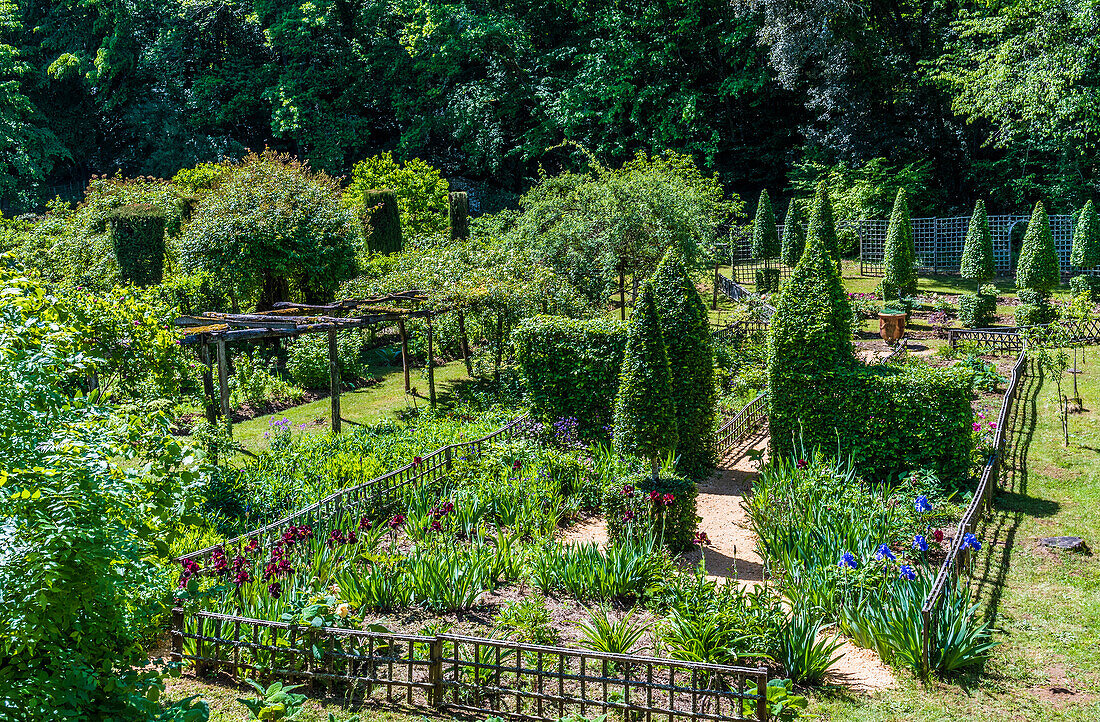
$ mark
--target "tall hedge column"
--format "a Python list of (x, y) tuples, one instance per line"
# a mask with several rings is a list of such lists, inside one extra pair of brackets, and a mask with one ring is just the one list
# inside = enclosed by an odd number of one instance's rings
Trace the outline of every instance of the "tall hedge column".
[(831, 201), (825, 181), (820, 181), (817, 186), (810, 211), (809, 222), (807, 230), (807, 245), (811, 237), (817, 238), (823, 245), (823, 250), (835, 265), (838, 277), (842, 269), (839, 248), (839, 240), (837, 235)]
[(700, 296), (687, 274), (681, 253), (670, 248), (656, 270), (653, 279), (654, 298), (660, 316), (670, 362), (672, 393), (676, 409), (678, 471), (686, 476), (695, 479), (705, 478), (715, 467), (715, 442), (714, 435), (717, 394), (715, 384), (712, 339), (707, 312)]
[(905, 296), (911, 296), (916, 292), (918, 279), (917, 268), (917, 260), (912, 235), (906, 191), (900, 188), (896, 197), (889, 224), (884, 248), (883, 275), (880, 291), (883, 300), (896, 299)]
[(840, 373), (854, 365), (851, 337), (851, 306), (826, 245), (831, 219), (831, 207), (827, 192), (819, 185), (805, 251), (779, 295), (769, 332), (768, 398), (772, 457), (790, 455), (798, 436), (810, 447), (835, 445), (835, 430), (839, 424), (837, 415), (844, 406), (846, 389), (837, 382)]
[(650, 463), (654, 483), (658, 483), (661, 457), (676, 448), (678, 438), (676, 424), (676, 411), (672, 396), (672, 380), (667, 350), (651, 284), (646, 283), (636, 305), (629, 328), (614, 415), (614, 441), (616, 450), (622, 454), (634, 454), (647, 459)]
[(401, 252), (403, 244), (399, 205), (394, 190), (369, 190), (364, 192), (363, 203), (364, 217), (367, 225), (365, 229), (368, 249), (372, 252), (387, 254)]
[(467, 192), (450, 192), (448, 196), (448, 218), (451, 240), (469, 239), (468, 206)]
[(782, 263), (792, 268), (798, 263), (804, 250), (806, 238), (805, 218), (802, 209), (802, 203), (797, 199), (792, 198), (789, 204), (784, 226), (781, 248), (781, 257)]
[(997, 296), (995, 287), (982, 285), (992, 280), (995, 274), (994, 251), (984, 201), (979, 200), (976, 204), (969, 225), (960, 265), (960, 275), (964, 278), (979, 282), (978, 294), (966, 294), (960, 297), (959, 319), (965, 327), (978, 327), (990, 325), (996, 312), (996, 300)]
[(761, 192), (754, 223), (751, 250), (753, 258), (765, 261), (765, 268), (757, 271), (756, 276), (757, 292), (769, 292), (778, 291), (780, 274), (779, 270), (770, 268), (769, 261), (779, 257), (781, 249), (773, 208), (766, 189)]
[(122, 281), (141, 286), (155, 285), (162, 281), (165, 253), (165, 228), (166, 216), (163, 210), (151, 205), (143, 204), (121, 206), (108, 214), (107, 218), (112, 244)]
[(1016, 322), (1020, 327), (1048, 322), (1053, 314), (1048, 300), (1049, 294), (1060, 282), (1060, 264), (1049, 225), (1049, 220), (1043, 203), (1038, 201), (1029, 220), (1017, 266), (1016, 281), (1020, 303), (1016, 308)]

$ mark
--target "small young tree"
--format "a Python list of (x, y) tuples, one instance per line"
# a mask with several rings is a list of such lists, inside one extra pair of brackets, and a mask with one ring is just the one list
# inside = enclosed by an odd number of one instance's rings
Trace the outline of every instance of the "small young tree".
[(917, 271), (917, 258), (913, 242), (906, 191), (899, 188), (895, 201), (885, 241), (883, 266), (884, 274), (881, 286), (881, 294), (884, 299), (890, 299), (913, 295), (916, 291), (918, 278)]
[(807, 231), (807, 246), (810, 238), (818, 238), (821, 242), (825, 252), (835, 265), (838, 276), (841, 271), (841, 263), (839, 249), (839, 245), (829, 193), (825, 181), (820, 181), (817, 186), (810, 213), (809, 224)]
[(649, 460), (654, 482), (658, 482), (661, 457), (676, 448), (678, 437), (676, 425), (676, 410), (672, 394), (672, 380), (667, 350), (651, 284), (646, 282), (632, 317), (627, 340), (614, 414), (614, 439), (616, 450), (622, 454), (636, 454)]
[(1060, 279), (1060, 265), (1050, 228), (1048, 216), (1042, 201), (1036, 203), (1028, 224), (1018, 262), (1016, 277), (1017, 289), (1030, 289), (1044, 296), (1058, 286)]
[(976, 281), (980, 284), (985, 283), (993, 279), (995, 274), (994, 251), (984, 201), (978, 200), (973, 211), (965, 240), (960, 267), (960, 275), (964, 278)]
[(661, 321), (671, 367), (672, 393), (676, 411), (678, 470), (687, 477), (695, 479), (705, 478), (714, 467), (714, 435), (717, 394), (715, 384), (712, 339), (707, 312), (698, 292), (687, 274), (682, 255), (669, 248), (653, 276), (654, 297)]
[(1082, 209), (1078, 217), (1072, 241), (1071, 264), (1080, 269), (1089, 269), (1100, 266), (1100, 220), (1093, 201), (1089, 200)]
[[(854, 362), (851, 340), (851, 306), (833, 262), (826, 249), (823, 223), (811, 223), (805, 250), (790, 279), (779, 295), (776, 312), (768, 329), (769, 359), (768, 369), (769, 413), (773, 456), (791, 453), (794, 436), (802, 430), (809, 448), (818, 445), (827, 446), (837, 424), (833, 416), (842, 404), (831, 395), (842, 391), (830, 385), (830, 380), (838, 370), (850, 368)], [(829, 200), (826, 191), (824, 201), (827, 207)]]
[(792, 198), (789, 204), (783, 231), (781, 254), (781, 259), (784, 264), (792, 268), (798, 263), (804, 250), (806, 238), (806, 221), (801, 203), (798, 199)]

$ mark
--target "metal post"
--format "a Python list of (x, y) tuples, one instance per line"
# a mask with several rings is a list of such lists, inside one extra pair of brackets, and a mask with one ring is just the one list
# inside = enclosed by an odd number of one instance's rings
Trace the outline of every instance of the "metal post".
[(171, 662), (179, 664), (182, 663), (184, 611), (181, 607), (174, 607), (172, 611), (172, 624), (171, 637), (172, 649), (170, 657)]
[(334, 327), (328, 330), (328, 344), (330, 379), (331, 419), (331, 427), (333, 432), (338, 434), (341, 430), (340, 387), (341, 380), (338, 354), (337, 331)]

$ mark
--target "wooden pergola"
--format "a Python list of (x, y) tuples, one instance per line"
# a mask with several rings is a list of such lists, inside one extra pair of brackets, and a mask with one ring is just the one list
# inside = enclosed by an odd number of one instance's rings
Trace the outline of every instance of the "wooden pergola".
[[(229, 373), (228, 345), (236, 341), (292, 338), (311, 333), (327, 333), (328, 339), (332, 431), (339, 433), (341, 427), (340, 404), (340, 371), (337, 347), (337, 331), (351, 329), (397, 327), (401, 340), (401, 355), (406, 393), (410, 391), (410, 361), (406, 323), (409, 319), (424, 318), (427, 322), (427, 369), (430, 404), (435, 407), (433, 317), (454, 309), (433, 310), (425, 307), (431, 294), (422, 290), (412, 290), (382, 296), (347, 300), (321, 305), (279, 302), (273, 310), (248, 314), (213, 312), (179, 317), (176, 322), (182, 333), (180, 344), (198, 346), (203, 369), (203, 385), (207, 418), (213, 423), (219, 416), (228, 422), (230, 415), (228, 379)], [(463, 357), (469, 363), (469, 348), (462, 311), (457, 309)], [(212, 345), (216, 349), (218, 386), (217, 399), (214, 391)]]

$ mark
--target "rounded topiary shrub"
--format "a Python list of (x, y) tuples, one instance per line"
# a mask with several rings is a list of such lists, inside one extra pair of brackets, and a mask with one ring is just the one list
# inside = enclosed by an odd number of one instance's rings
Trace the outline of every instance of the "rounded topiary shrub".
[(650, 474), (639, 474), (625, 478), (623, 482), (605, 490), (602, 510), (605, 515), (610, 541), (621, 541), (633, 534), (645, 534), (651, 531), (660, 537), (663, 533), (664, 543), (673, 551), (691, 550), (700, 518), (697, 514), (696, 501), (698, 493), (695, 483), (680, 476), (662, 476), (655, 481)]
[(1050, 322), (1055, 314), (1053, 307), (1044, 298), (1041, 303), (1036, 304), (1028, 303), (1022, 303), (1015, 308), (1015, 322), (1017, 326), (1028, 326), (1045, 324)]
[(1073, 296), (1077, 296), (1081, 294), (1085, 294), (1089, 300), (1094, 301), (1100, 299), (1100, 276), (1079, 275), (1072, 278), (1070, 282), (1070, 286)]
[(997, 302), (996, 288), (992, 286), (983, 286), (979, 293), (962, 295), (959, 299), (959, 319), (964, 328), (979, 328), (991, 325), (995, 319)]

